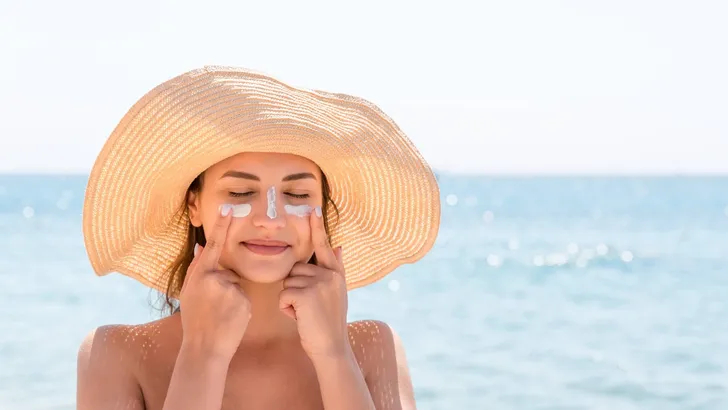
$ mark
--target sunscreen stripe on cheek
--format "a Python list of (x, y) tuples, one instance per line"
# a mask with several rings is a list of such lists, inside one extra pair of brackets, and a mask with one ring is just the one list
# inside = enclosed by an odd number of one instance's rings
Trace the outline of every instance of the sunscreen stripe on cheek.
[(295, 206), (291, 205), (284, 205), (284, 209), (287, 214), (292, 215), (303, 218), (311, 214), (313, 210), (312, 206), (304, 205), (299, 205)]
[[(251, 213), (252, 207), (250, 204), (239, 204), (235, 205), (231, 204), (227, 204), (232, 210), (232, 216), (235, 218), (240, 218), (248, 216)], [(222, 209), (222, 205), (220, 208)]]
[(251, 213), (252, 207), (250, 204), (238, 204), (233, 206), (233, 217), (238, 218), (246, 217), (247, 216)]

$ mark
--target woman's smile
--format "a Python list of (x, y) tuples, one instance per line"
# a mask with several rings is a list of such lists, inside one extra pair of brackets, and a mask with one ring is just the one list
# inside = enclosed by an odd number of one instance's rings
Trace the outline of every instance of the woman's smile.
[(267, 240), (250, 240), (242, 242), (242, 243), (248, 250), (254, 253), (261, 255), (277, 255), (282, 253), (289, 249), (290, 245), (284, 242), (279, 241)]

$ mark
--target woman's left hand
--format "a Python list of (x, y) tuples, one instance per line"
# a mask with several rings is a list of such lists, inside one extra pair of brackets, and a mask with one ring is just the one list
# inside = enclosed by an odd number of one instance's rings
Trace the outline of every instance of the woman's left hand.
[(346, 353), (349, 348), (347, 321), (348, 298), (343, 264), (341, 246), (335, 250), (330, 246), (322, 217), (315, 212), (310, 215), (311, 232), (317, 264), (301, 263), (295, 264), (288, 277), (284, 280), (279, 305), (282, 312), (296, 320), (302, 346), (312, 360), (318, 357), (328, 357)]

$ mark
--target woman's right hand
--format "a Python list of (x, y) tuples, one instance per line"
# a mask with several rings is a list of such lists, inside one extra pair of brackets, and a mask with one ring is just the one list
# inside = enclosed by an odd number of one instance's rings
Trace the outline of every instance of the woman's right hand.
[(226, 242), (227, 233), (231, 222), (231, 208), (223, 206), (213, 229), (207, 237), (206, 247), (196, 246), (195, 255), (187, 271), (180, 296), (180, 310), (183, 335), (181, 348), (192, 349), (199, 353), (221, 356), (231, 360), (243, 337), (251, 316), (250, 303), (240, 285), (240, 277), (232, 271), (221, 269), (219, 259)]

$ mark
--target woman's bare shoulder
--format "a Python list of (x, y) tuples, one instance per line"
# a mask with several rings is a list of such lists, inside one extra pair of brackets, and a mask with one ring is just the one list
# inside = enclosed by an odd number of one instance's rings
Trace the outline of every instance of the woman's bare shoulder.
[(361, 367), (365, 372), (373, 367), (380, 367), (384, 360), (395, 364), (400, 358), (404, 361), (404, 348), (398, 335), (392, 327), (383, 321), (375, 320), (362, 320), (348, 323), (350, 343), (359, 362)]
[(144, 347), (167, 328), (172, 320), (172, 316), (141, 324), (132, 325), (122, 324), (103, 325), (92, 330), (85, 336), (79, 349), (79, 360), (95, 360), (110, 361), (121, 360), (126, 362), (143, 351)]
[(104, 325), (91, 330), (84, 338), (79, 349), (79, 361), (83, 361), (85, 365), (90, 365), (94, 362), (101, 360), (106, 362), (118, 359), (128, 359), (129, 354), (133, 353), (137, 340), (135, 336), (139, 334), (139, 325), (127, 325), (115, 324), (113, 325)]
[(415, 409), (414, 392), (403, 344), (397, 333), (385, 322), (374, 320), (363, 320), (349, 323), (349, 331), (350, 343), (366, 381), (376, 408), (399, 409), (405, 410)]
[(77, 391), (79, 408), (117, 408), (108, 399), (114, 397), (128, 409), (144, 409), (140, 385), (138, 381), (138, 370), (150, 342), (166, 325), (170, 319), (166, 318), (144, 324), (132, 325), (117, 324), (100, 326), (90, 331), (84, 338), (78, 350), (77, 367)]

